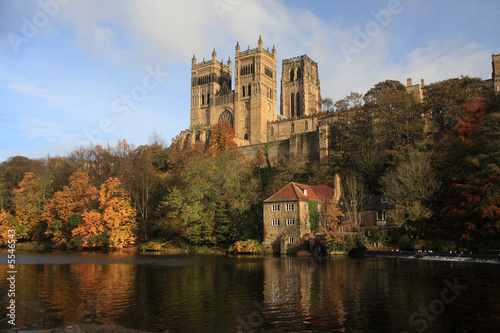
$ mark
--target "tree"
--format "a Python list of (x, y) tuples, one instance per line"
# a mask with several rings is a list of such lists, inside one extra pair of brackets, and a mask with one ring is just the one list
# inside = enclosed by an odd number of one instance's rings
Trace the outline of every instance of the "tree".
[(340, 208), (339, 203), (334, 196), (330, 199), (323, 203), (323, 208), (321, 212), (321, 220), (323, 221), (322, 226), (322, 231), (337, 231), (338, 226), (342, 223), (341, 218), (345, 215)]
[(226, 122), (222, 122), (215, 125), (214, 129), (211, 134), (209, 142), (209, 151), (213, 154), (217, 154), (228, 149), (237, 147), (237, 144), (234, 142), (235, 132), (231, 125)]
[(19, 188), (14, 191), (14, 201), (17, 220), (21, 228), (18, 237), (30, 239), (39, 239), (44, 232), (42, 224), (41, 217), (43, 210), (43, 197), (36, 179), (35, 174), (31, 172), (27, 172), (22, 180), (19, 184)]
[(69, 186), (65, 186), (62, 191), (56, 192), (46, 205), (42, 216), (47, 223), (47, 229), (46, 233), (57, 246), (67, 246), (72, 236), (72, 231), (82, 219), (82, 214), (95, 208), (95, 203), (98, 193), (96, 188), (89, 183), (89, 177), (87, 173), (77, 170), (71, 175)]
[(315, 234), (319, 229), (320, 225), (320, 223), (319, 204), (317, 200), (308, 199), (308, 212), (309, 216), (310, 228), (311, 232)]
[(99, 207), (102, 212), (102, 222), (108, 234), (108, 246), (112, 248), (121, 248), (127, 245), (135, 244), (136, 239), (136, 231), (135, 212), (131, 205), (130, 199), (128, 195), (121, 185), (120, 180), (115, 177), (111, 177), (101, 187), (99, 194)]
[(357, 229), (359, 228), (361, 220), (359, 216), (359, 212), (364, 211), (362, 206), (365, 193), (365, 186), (362, 179), (356, 173), (350, 172), (345, 174), (342, 178), (342, 199), (345, 204), (346, 210), (350, 220), (354, 224), (354, 228)]
[(395, 206), (396, 210), (400, 213), (395, 219), (400, 227), (405, 227), (408, 231), (413, 232), (417, 238), (421, 236), (425, 223), (432, 215), (431, 203), (434, 195), (439, 187), (439, 183), (430, 162), (430, 158), (425, 154), (417, 152), (411, 152), (406, 159), (399, 163), (396, 169), (387, 173), (383, 178), (383, 192), (388, 201)]
[[(0, 245), (7, 245), (9, 240), (13, 238), (8, 236), (13, 234), (11, 233), (13, 232), (9, 232), (9, 230), (15, 230), (16, 235), (19, 233), (20, 229), (18, 224), (14, 216), (2, 209), (0, 209)], [(17, 236), (14, 238), (17, 239)]]

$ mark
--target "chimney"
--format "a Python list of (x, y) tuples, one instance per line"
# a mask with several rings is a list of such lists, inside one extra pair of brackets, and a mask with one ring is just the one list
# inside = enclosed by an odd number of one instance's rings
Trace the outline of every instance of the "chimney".
[(338, 202), (341, 196), (341, 191), (340, 176), (337, 174), (335, 174), (334, 181), (334, 197), (336, 202)]

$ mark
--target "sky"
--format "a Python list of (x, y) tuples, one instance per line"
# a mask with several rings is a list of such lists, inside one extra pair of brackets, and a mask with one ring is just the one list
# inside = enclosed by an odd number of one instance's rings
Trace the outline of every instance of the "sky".
[(414, 82), (431, 83), (464, 75), (486, 79), (492, 78), (491, 55), (500, 53), (500, 0), (456, 0), (361, 0), (357, 1), (323, 0), (180, 0), (1, 0), (0, 5), (0, 162), (17, 155), (35, 158), (66, 156), (78, 146), (94, 144), (114, 145), (123, 138), (136, 147), (147, 143), (153, 134), (160, 135), (168, 145), (183, 130), (189, 128), (190, 106), (191, 59), (195, 54), (198, 62), (210, 59), (214, 47), (220, 60), (234, 60), (236, 41), (243, 49), (256, 47), (260, 35), (266, 48), (276, 47), (280, 81), (282, 60), (306, 54), (318, 64), (322, 96), (338, 100), (353, 92), (364, 93), (377, 83), (389, 79), (398, 80), (406, 85), (406, 77), (412, 77)]

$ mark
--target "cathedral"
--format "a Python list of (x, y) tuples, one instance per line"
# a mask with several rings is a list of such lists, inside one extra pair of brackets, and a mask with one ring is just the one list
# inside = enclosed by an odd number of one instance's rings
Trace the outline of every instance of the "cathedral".
[(277, 67), (276, 48), (264, 48), (262, 38), (259, 38), (257, 47), (241, 50), (238, 42), (235, 47), (234, 70), (234, 90), (231, 89), (233, 77), (231, 58), (226, 62), (217, 60), (217, 52), (213, 50), (211, 59), (199, 63), (193, 55), (191, 74), (191, 115), (190, 128), (179, 134), (173, 141), (172, 145), (179, 149), (185, 149), (198, 142), (207, 143), (214, 125), (220, 122), (228, 122), (235, 130), (235, 141), (243, 152), (249, 154), (262, 148), (265, 143), (270, 143), (275, 154), (286, 155), (290, 154), (289, 147), (281, 147), (281, 154), (277, 150), (278, 146), (283, 146), (283, 142), (298, 134), (317, 132), (317, 120), (314, 116), (321, 111), (321, 98), (318, 65), (306, 55), (283, 60), (282, 65), (280, 99), (280, 111), (278, 116), (277, 89)]

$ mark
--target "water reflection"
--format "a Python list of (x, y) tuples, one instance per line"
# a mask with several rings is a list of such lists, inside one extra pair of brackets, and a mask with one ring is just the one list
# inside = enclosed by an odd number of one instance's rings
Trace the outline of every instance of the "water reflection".
[[(125, 327), (149, 331), (192, 332), (231, 332), (244, 331), (265, 332), (297, 331), (320, 332), (402, 332), (415, 332), (423, 327), (421, 311), (438, 297), (445, 286), (443, 281), (457, 278), (460, 284), (468, 286), (454, 302), (447, 304), (443, 311), (426, 322), (429, 332), (472, 331), (500, 326), (500, 271), (497, 266), (428, 262), (392, 259), (353, 259), (341, 256), (318, 262), (312, 258), (236, 258), (209, 256), (152, 256), (78, 255), (61, 257), (40, 254), (24, 257), (32, 264), (19, 264), (16, 276), (16, 306), (17, 325), (32, 329), (50, 328), (87, 323), (115, 323)], [(8, 300), (7, 265), (0, 265), (0, 305), (4, 319)], [(0, 331), (11, 327), (4, 321), (0, 321)], [(413, 313), (418, 313), (413, 324), (410, 319)], [(52, 263), (60, 258), (64, 264)]]

